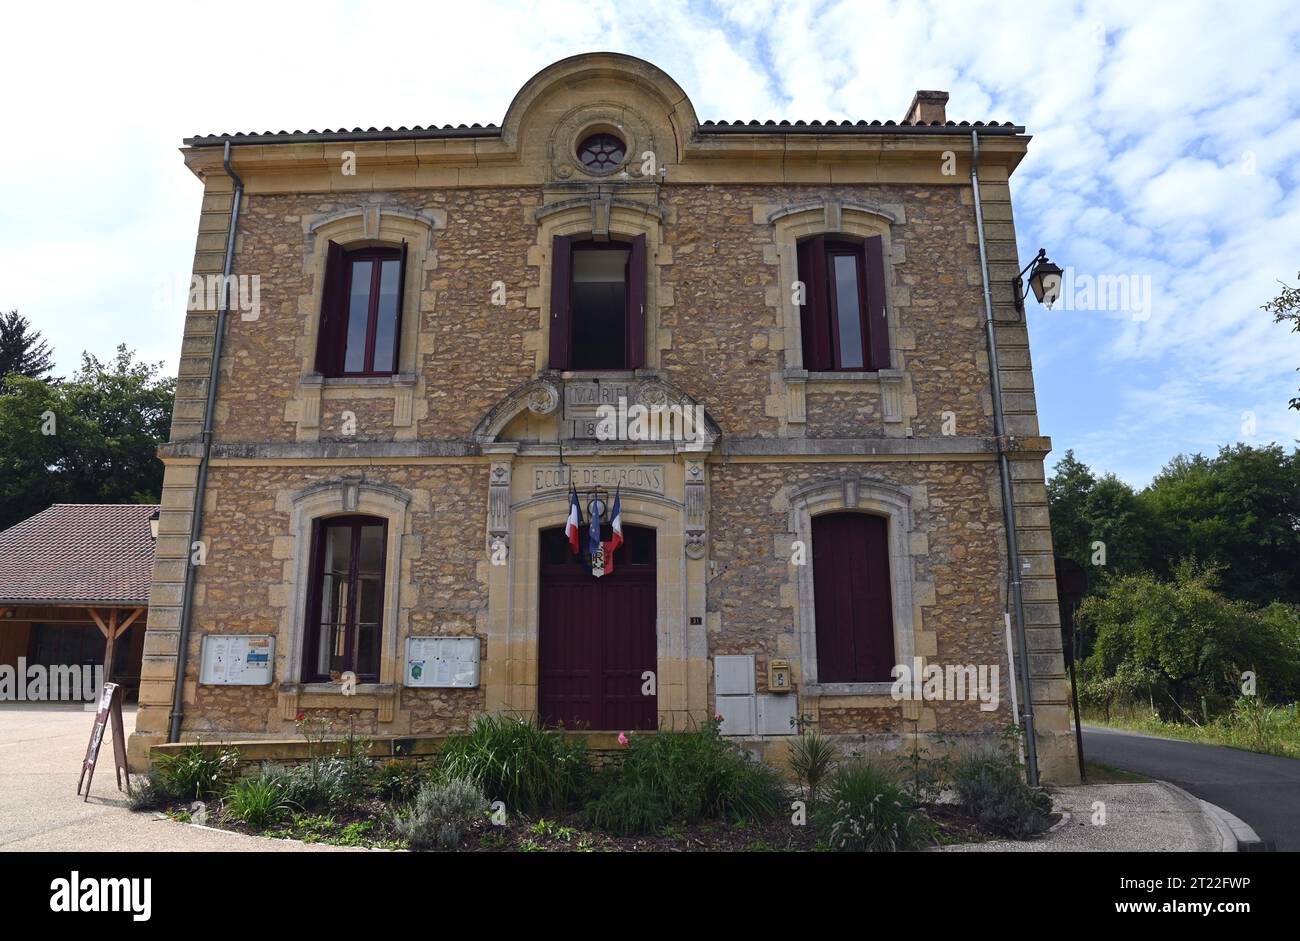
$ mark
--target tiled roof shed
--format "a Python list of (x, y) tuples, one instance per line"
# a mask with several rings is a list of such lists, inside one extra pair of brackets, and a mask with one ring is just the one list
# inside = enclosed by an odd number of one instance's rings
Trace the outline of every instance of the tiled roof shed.
[(148, 522), (158, 506), (143, 504), (56, 504), (0, 533), (0, 604), (111, 605), (148, 605), (155, 547)]

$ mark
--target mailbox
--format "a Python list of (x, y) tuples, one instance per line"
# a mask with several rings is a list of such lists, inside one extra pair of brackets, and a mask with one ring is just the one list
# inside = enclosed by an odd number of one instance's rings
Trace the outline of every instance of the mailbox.
[(792, 674), (789, 660), (781, 659), (769, 660), (768, 671), (768, 692), (773, 693), (784, 693), (792, 691)]

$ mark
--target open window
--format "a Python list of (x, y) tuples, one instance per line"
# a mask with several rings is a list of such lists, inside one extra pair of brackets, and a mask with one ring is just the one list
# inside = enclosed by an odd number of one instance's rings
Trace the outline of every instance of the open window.
[(633, 370), (645, 366), (646, 236), (640, 235), (626, 241), (596, 242), (557, 235), (553, 245), (549, 364), (552, 369), (577, 370)]
[(804, 369), (811, 371), (874, 371), (891, 368), (885, 296), (885, 272), (882, 238), (876, 235), (856, 242), (817, 235), (798, 244), (799, 279), (805, 287), (801, 316)]
[(842, 512), (815, 516), (812, 520), (814, 601), (816, 625), (817, 677), (820, 683), (890, 682), (895, 661), (887, 518), (871, 514)]
[(317, 354), (317, 371), (326, 377), (371, 376), (393, 375), (397, 370), (407, 249), (405, 241), (400, 248), (372, 247), (348, 250), (331, 241), (328, 247)]
[(386, 558), (387, 521), (378, 517), (351, 515), (319, 520), (314, 524), (302, 677), (307, 682), (323, 682), (346, 671), (354, 671), (361, 682), (378, 682), (379, 673)]

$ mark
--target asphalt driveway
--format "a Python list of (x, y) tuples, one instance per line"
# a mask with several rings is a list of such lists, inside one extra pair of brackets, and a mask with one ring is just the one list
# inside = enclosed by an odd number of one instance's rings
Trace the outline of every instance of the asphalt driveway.
[(1300, 851), (1300, 760), (1254, 753), (1231, 748), (1161, 738), (1143, 734), (1084, 725), (1084, 753), (1088, 760), (1172, 782), (1199, 798), (1219, 806), (1247, 822), (1265, 842), (1272, 842), (1278, 850)]

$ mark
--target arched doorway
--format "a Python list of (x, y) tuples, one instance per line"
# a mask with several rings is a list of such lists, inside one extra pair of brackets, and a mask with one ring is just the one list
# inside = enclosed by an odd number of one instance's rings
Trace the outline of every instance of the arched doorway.
[(561, 528), (544, 529), (539, 533), (538, 714), (543, 724), (608, 731), (657, 728), (657, 696), (643, 694), (645, 672), (657, 670), (655, 529), (625, 524), (623, 545), (615, 552), (614, 571), (597, 578), (592, 575), (585, 556), (573, 554)]

